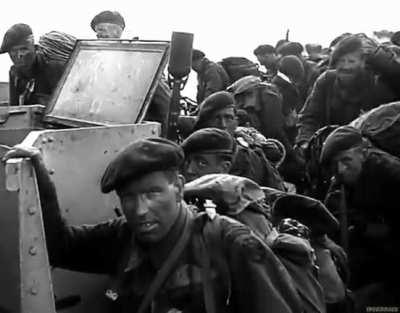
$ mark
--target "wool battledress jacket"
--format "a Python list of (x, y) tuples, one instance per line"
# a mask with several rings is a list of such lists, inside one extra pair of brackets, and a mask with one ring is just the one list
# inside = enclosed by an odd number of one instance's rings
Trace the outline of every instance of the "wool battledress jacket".
[(183, 251), (152, 299), (151, 307), (143, 312), (167, 312), (172, 309), (177, 309), (183, 312), (219, 312), (250, 312), (299, 313), (303, 311), (300, 299), (286, 269), (266, 244), (256, 237), (249, 228), (227, 217), (217, 216), (213, 219), (204, 214), (199, 215), (183, 204), (177, 220), (170, 231), (162, 241), (151, 246), (140, 244), (135, 238), (125, 219), (118, 219), (101, 223), (96, 225), (68, 226), (60, 214), (55, 188), (40, 158), (34, 160), (39, 186), (49, 259), (52, 266), (78, 271), (109, 274), (115, 279), (107, 293), (111, 294), (115, 304), (115, 312), (137, 312), (149, 287), (160, 269), (169, 257), (177, 242), (185, 242)]

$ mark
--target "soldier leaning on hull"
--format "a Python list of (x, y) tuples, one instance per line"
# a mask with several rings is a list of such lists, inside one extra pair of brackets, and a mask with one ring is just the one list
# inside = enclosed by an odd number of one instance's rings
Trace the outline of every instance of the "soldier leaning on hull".
[(36, 170), (42, 206), (47, 246), (51, 265), (72, 270), (115, 275), (113, 287), (108, 293), (122, 312), (148, 312), (151, 304), (153, 311), (164, 312), (174, 308), (186, 312), (254, 312), (299, 313), (303, 311), (301, 302), (286, 270), (271, 250), (245, 226), (231, 219), (217, 215), (212, 220), (207, 214), (198, 214), (189, 209), (183, 201), (183, 188), (184, 180), (177, 170), (182, 164), (184, 157), (182, 149), (173, 142), (160, 138), (149, 138), (134, 142), (117, 155), (107, 168), (101, 181), (101, 190), (106, 193), (115, 190), (120, 199), (125, 218), (90, 226), (68, 226), (61, 216), (54, 185), (51, 181), (38, 149), (32, 148), (14, 147), (5, 157), (30, 157)]
[(23, 24), (15, 24), (6, 32), (1, 46), (0, 53), (8, 53), (13, 63), (9, 72), (9, 105), (27, 105), (38, 104), (47, 105), (51, 95), (63, 73), (65, 66), (63, 62), (52, 60), (47, 60), (34, 43), (34, 39), (32, 31), (29, 25)]

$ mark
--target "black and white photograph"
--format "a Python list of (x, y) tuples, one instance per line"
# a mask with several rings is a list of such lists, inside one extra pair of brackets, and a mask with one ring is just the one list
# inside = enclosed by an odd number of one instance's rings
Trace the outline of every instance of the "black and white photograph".
[(176, 0), (112, 1), (2, 0), (0, 14), (0, 313), (351, 313), (400, 312), (400, 4), (399, 0), (347, 1)]

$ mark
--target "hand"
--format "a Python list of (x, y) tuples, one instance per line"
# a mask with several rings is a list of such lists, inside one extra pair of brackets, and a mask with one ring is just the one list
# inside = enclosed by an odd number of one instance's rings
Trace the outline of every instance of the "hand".
[(326, 236), (326, 239), (324, 243), (325, 247), (330, 250), (332, 254), (338, 261), (342, 266), (346, 265), (348, 261), (348, 258), (346, 253), (343, 248)]
[(31, 146), (25, 146), (21, 144), (18, 144), (11, 148), (4, 156), (2, 160), (4, 162), (12, 158), (31, 158), (38, 157), (42, 154), (38, 148)]

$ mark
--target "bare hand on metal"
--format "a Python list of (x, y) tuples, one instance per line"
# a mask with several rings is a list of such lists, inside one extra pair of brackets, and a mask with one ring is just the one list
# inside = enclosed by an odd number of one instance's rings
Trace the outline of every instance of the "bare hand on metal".
[(31, 146), (21, 145), (23, 144), (19, 144), (14, 146), (4, 155), (4, 156), (2, 160), (4, 162), (12, 158), (32, 158), (40, 155), (40, 151), (38, 148)]

